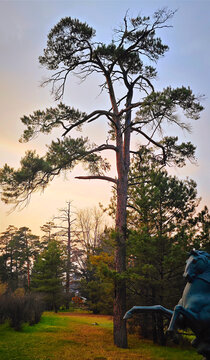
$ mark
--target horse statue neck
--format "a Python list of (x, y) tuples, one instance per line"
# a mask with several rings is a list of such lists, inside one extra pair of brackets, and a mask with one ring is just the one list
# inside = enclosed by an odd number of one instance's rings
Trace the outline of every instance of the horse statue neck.
[(208, 261), (208, 264), (204, 272), (198, 275), (197, 278), (198, 279), (204, 280), (204, 281), (209, 283), (210, 285), (210, 261)]

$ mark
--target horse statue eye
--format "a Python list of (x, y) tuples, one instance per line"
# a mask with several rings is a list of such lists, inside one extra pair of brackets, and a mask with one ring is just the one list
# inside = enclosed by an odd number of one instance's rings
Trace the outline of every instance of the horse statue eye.
[(194, 260), (191, 262), (195, 264), (197, 261), (196, 259), (192, 259)]

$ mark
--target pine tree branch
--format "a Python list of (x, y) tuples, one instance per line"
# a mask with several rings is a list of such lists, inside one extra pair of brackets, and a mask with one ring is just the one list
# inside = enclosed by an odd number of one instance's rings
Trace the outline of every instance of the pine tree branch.
[(141, 103), (143, 102), (139, 102), (135, 103), (132, 103), (128, 106), (123, 109), (119, 112), (119, 116), (120, 116), (125, 113), (133, 109), (134, 108), (138, 107), (143, 104)]
[(115, 183), (116, 185), (117, 183), (117, 179), (112, 178), (107, 176), (95, 175), (91, 175), (87, 176), (79, 176), (75, 177), (76, 179), (89, 180), (96, 179), (103, 180)]
[(91, 151), (87, 151), (85, 155), (87, 155), (93, 153), (102, 151), (107, 150), (113, 150), (117, 152), (118, 150), (116, 146), (109, 144), (103, 144), (95, 148), (90, 150)]

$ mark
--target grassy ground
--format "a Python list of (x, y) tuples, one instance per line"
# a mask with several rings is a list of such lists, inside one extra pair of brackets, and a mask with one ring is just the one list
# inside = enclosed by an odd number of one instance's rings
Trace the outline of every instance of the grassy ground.
[(184, 349), (169, 347), (162, 347), (154, 345), (149, 341), (143, 341), (132, 335), (129, 335), (129, 349), (119, 349), (113, 346), (112, 335), (112, 319), (107, 316), (97, 316), (86, 314), (59, 314), (45, 313), (42, 318), (41, 322), (33, 327), (25, 326), (21, 332), (16, 332), (4, 324), (0, 326), (0, 359), (3, 360), (135, 360), (178, 360), (199, 360), (202, 358), (192, 349)]

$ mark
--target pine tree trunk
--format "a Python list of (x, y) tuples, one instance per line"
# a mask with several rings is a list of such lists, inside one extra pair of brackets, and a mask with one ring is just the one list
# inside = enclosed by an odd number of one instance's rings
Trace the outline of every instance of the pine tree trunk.
[[(121, 348), (127, 348), (127, 337), (126, 322), (123, 318), (126, 312), (126, 281), (124, 276), (126, 269), (126, 228), (127, 224), (126, 213), (127, 204), (128, 182), (128, 175), (130, 163), (130, 135), (131, 111), (129, 107), (131, 104), (133, 93), (133, 85), (128, 88), (128, 91), (126, 98), (126, 105), (128, 109), (125, 115), (125, 130), (122, 132), (122, 120), (119, 114), (118, 107), (112, 81), (110, 76), (107, 72), (105, 73), (113, 112), (116, 116), (114, 122), (116, 126), (115, 131), (117, 152), (116, 153), (116, 161), (118, 177), (117, 188), (117, 199), (116, 222), (116, 240), (115, 263), (115, 267), (117, 275), (115, 282), (114, 311), (114, 344)], [(128, 87), (128, 81), (126, 86)]]
[(125, 314), (126, 310), (126, 283), (125, 278), (123, 278), (126, 268), (126, 213), (127, 191), (127, 179), (123, 182), (122, 180), (118, 182), (117, 197), (117, 203), (116, 226), (116, 244), (115, 261), (116, 271), (118, 276), (115, 280), (115, 287), (114, 310), (114, 343), (119, 347), (123, 348), (127, 348), (127, 339), (126, 322), (123, 318)]

